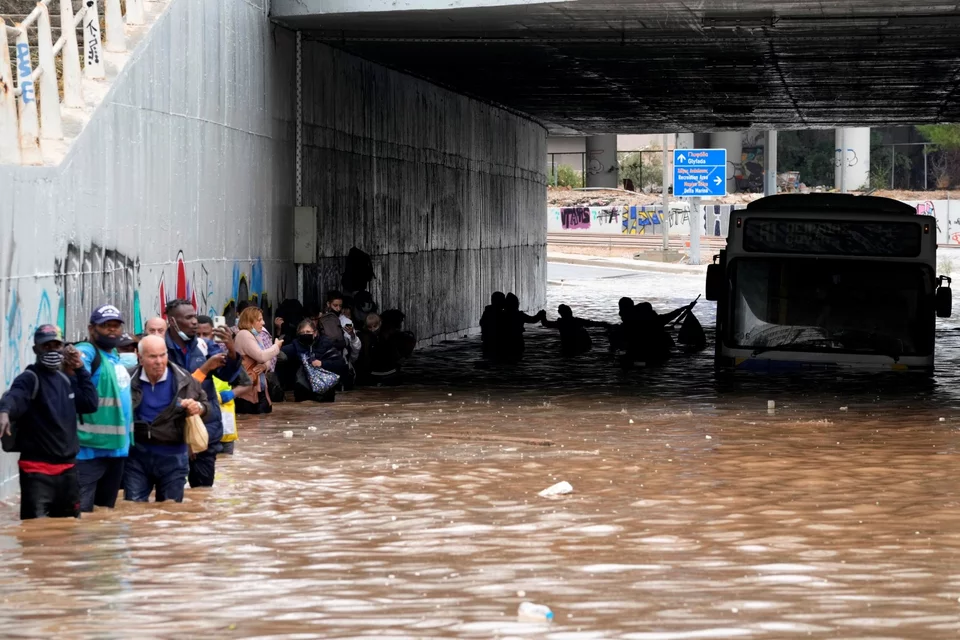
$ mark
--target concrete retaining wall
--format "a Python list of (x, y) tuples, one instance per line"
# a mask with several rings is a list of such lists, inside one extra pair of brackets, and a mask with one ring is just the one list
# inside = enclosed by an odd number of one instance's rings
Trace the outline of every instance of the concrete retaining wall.
[[(548, 207), (547, 212), (548, 232), (566, 232), (599, 235), (643, 234), (658, 235), (662, 233), (661, 221), (662, 207), (657, 205), (639, 205), (635, 206), (612, 205), (585, 207)], [(918, 214), (935, 216), (937, 222), (938, 244), (960, 245), (960, 202), (944, 200), (927, 200), (923, 201), (903, 201), (917, 209)], [(726, 237), (730, 214), (734, 210), (745, 208), (746, 205), (710, 204), (701, 206), (702, 236), (713, 237)], [(689, 236), (689, 204), (685, 202), (674, 202), (668, 215), (671, 236)]]
[(326, 290), (339, 287), (345, 256), (354, 244), (372, 256), (376, 275), (370, 290), (383, 308), (400, 307), (407, 315), (407, 326), (423, 341), (436, 341), (475, 328), (492, 290), (515, 291), (525, 309), (539, 309), (545, 301), (546, 272), (544, 211), (546, 204), (544, 165), (546, 139), (544, 129), (531, 121), (375, 65), (320, 44), (305, 42), (303, 65), (304, 166), (303, 173), (303, 205), (318, 207), (318, 263), (306, 271), (306, 305), (321, 303)]
[[(548, 232), (566, 232), (596, 235), (662, 235), (662, 205), (610, 205), (597, 207), (548, 207)], [(726, 237), (730, 213), (746, 205), (701, 205), (701, 236)], [(689, 204), (685, 202), (673, 202), (667, 215), (670, 236), (690, 236), (690, 214)]]
[[(116, 303), (125, 313), (129, 329), (139, 331), (144, 320), (157, 314), (165, 300), (180, 296), (194, 299), (200, 311), (213, 314), (235, 307), (235, 300), (254, 298), (268, 310), (283, 297), (296, 295), (296, 276), (292, 261), (293, 147), (294, 43), (292, 34), (269, 24), (265, 0), (176, 0), (141, 44), (63, 163), (56, 168), (0, 167), (0, 388), (4, 388), (32, 360), (31, 335), (38, 324), (58, 323), (71, 341), (84, 335), (91, 309), (104, 302)], [(12, 491), (16, 482), (15, 457), (0, 453), (0, 497)]]

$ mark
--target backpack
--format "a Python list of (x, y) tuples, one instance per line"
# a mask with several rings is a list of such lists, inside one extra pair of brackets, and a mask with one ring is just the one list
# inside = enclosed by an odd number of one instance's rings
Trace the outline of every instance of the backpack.
[[(0, 447), (5, 452), (11, 453), (20, 451), (20, 445), (17, 439), (18, 432), (15, 422), (11, 422), (11, 434), (0, 437)], [(25, 369), (21, 375), (28, 374), (32, 376), (34, 381), (33, 390), (30, 397), (31, 402), (35, 400), (39, 392), (40, 385), (39, 378), (35, 372), (29, 369)], [(66, 375), (58, 371), (60, 375), (66, 378)]]

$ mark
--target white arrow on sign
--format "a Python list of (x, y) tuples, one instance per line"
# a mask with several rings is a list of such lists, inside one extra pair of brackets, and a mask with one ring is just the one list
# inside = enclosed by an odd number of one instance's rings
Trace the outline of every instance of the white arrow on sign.
[(718, 186), (722, 184), (723, 180), (721, 177), (717, 176), (714, 180), (716, 185)]
[(677, 161), (682, 163), (685, 162), (686, 157), (682, 154), (677, 157)]

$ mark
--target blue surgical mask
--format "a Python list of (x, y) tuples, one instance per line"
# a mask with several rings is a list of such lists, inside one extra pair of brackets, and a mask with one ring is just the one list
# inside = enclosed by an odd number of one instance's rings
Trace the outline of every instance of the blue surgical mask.
[(138, 365), (138, 361), (136, 353), (120, 353), (119, 358), (120, 362), (125, 368), (130, 369), (134, 368)]
[(172, 317), (169, 319), (169, 323), (172, 324), (181, 340), (186, 343), (190, 341), (190, 339), (185, 333), (181, 331), (176, 321)]

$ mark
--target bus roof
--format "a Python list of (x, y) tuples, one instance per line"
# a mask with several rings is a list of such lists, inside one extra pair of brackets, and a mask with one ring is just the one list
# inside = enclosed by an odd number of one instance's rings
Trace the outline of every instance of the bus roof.
[(764, 197), (749, 203), (746, 209), (749, 213), (760, 212), (784, 212), (813, 215), (820, 215), (832, 213), (856, 213), (894, 215), (916, 215), (916, 209), (908, 204), (888, 198), (872, 196), (860, 196), (849, 194), (827, 193), (815, 193), (813, 194), (783, 194)]

